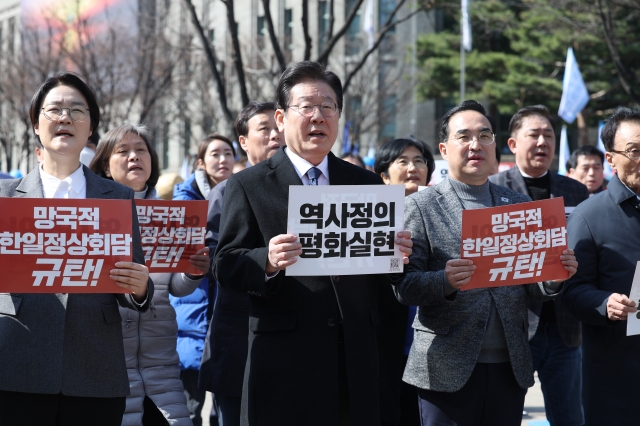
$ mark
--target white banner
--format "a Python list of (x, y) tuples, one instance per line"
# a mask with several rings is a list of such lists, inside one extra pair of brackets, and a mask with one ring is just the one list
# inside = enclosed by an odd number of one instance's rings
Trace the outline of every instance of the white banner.
[(303, 252), (296, 263), (286, 268), (286, 276), (315, 276), (399, 273), (403, 271), (402, 255), (394, 241), (397, 232), (403, 230), (405, 185), (321, 185), (319, 186), (290, 186), (288, 213), (288, 233), (297, 235), (302, 245)]
[[(636, 307), (640, 306), (640, 262), (637, 262), (635, 273), (633, 278), (632, 285), (629, 296), (629, 300), (630, 299), (636, 302)], [(628, 313), (627, 328), (627, 336), (635, 335), (640, 334), (640, 311), (634, 313)]]

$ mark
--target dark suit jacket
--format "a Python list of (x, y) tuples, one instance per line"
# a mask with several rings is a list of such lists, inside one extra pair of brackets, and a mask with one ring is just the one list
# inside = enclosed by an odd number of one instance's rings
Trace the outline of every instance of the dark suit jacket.
[[(209, 282), (217, 286), (217, 293), (211, 322), (207, 333), (200, 372), (200, 387), (216, 394), (240, 398), (242, 394), (242, 387), (248, 348), (249, 295), (219, 285), (211, 275)], [(209, 194), (209, 203), (207, 221), (207, 231), (206, 244), (209, 248), (213, 267), (214, 254), (218, 244), (220, 228), (220, 220), (224, 203), (223, 199), (228, 179), (213, 187)]]
[[(121, 397), (129, 395), (129, 383), (125, 363), (120, 313), (117, 304), (145, 312), (153, 295), (153, 285), (150, 280), (147, 301), (141, 308), (136, 305), (129, 294), (40, 294), (0, 293), (0, 389), (7, 391), (49, 394), (62, 393), (69, 396), (92, 397)], [(86, 183), (86, 198), (119, 199), (133, 199), (133, 190), (110, 180), (102, 179), (83, 166)], [(0, 197), (43, 198), (43, 190), (38, 168), (22, 179), (0, 181)], [(144, 265), (144, 256), (141, 248), (138, 219), (132, 202), (133, 261)]]
[(633, 207), (637, 202), (633, 193), (626, 188), (615, 175), (611, 180), (606, 191), (597, 194), (578, 206), (569, 217), (568, 234), (570, 247), (574, 249), (579, 266), (576, 274), (566, 282), (562, 294), (564, 307), (581, 321), (584, 335), (582, 364), (583, 368), (583, 405), (587, 425), (637, 425), (637, 385), (640, 381), (640, 335), (626, 336), (627, 321), (609, 321), (606, 312), (606, 301), (612, 293), (629, 294), (637, 263), (640, 259), (640, 212)]
[[(282, 147), (272, 158), (231, 177), (228, 181), (221, 225), (221, 232), (214, 264), (214, 272), (221, 286), (250, 294), (249, 349), (243, 392), (243, 425), (322, 426), (339, 424), (339, 372), (340, 328), (337, 324), (342, 321), (351, 417), (351, 425), (374, 426), (379, 423), (378, 396), (378, 366), (376, 328), (378, 322), (377, 291), (380, 281), (387, 282), (388, 277), (376, 275), (290, 277), (283, 270), (273, 279), (265, 281), (265, 269), (270, 238), (287, 232), (289, 185), (301, 185), (301, 181)], [(330, 184), (382, 184), (379, 176), (340, 160), (330, 153), (328, 157)], [(338, 300), (344, 316), (341, 320)]]
[[(564, 205), (567, 207), (574, 207), (590, 197), (585, 185), (573, 179), (565, 177), (550, 171), (550, 198), (560, 197), (564, 197)], [(581, 332), (580, 323), (574, 317), (570, 315), (562, 308), (561, 297), (554, 298), (557, 327), (564, 344), (569, 347), (576, 347), (581, 345)], [(489, 177), (490, 181), (498, 185), (504, 186), (518, 192), (525, 194), (530, 195), (523, 177), (517, 166), (508, 170)], [(529, 302), (529, 309), (539, 318), (542, 308), (542, 304), (537, 302)], [(530, 336), (534, 334), (538, 323), (531, 323)]]

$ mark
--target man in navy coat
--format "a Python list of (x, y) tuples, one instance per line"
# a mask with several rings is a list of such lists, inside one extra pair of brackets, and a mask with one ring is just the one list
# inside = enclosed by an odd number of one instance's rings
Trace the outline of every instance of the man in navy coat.
[(578, 206), (569, 218), (568, 227), (569, 244), (574, 250), (580, 266), (576, 274), (566, 282), (563, 292), (563, 305), (582, 322), (583, 338), (583, 400), (586, 425), (637, 425), (638, 384), (640, 380), (640, 335), (626, 336), (627, 320), (628, 315), (636, 315), (637, 300), (629, 300), (629, 294), (637, 263), (640, 259), (640, 201), (640, 111), (620, 107), (608, 120), (602, 132), (606, 160), (618, 173), (611, 179), (607, 190), (595, 195)]

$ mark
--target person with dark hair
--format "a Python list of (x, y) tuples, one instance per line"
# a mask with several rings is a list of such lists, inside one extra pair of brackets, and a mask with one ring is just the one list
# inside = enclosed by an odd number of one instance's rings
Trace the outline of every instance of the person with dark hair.
[[(286, 144), (272, 157), (230, 178), (227, 185), (213, 270), (220, 286), (249, 295), (249, 342), (243, 389), (241, 425), (318, 426), (345, 424), (356, 426), (375, 426), (380, 424), (376, 332), (378, 322), (377, 295), (379, 286), (388, 284), (390, 278), (382, 275), (310, 276), (287, 276), (286, 270), (302, 252), (297, 236), (287, 233), (287, 213), (290, 185), (352, 185), (383, 184), (379, 176), (337, 158), (330, 152), (338, 136), (338, 124), (343, 101), (341, 83), (337, 76), (316, 62), (304, 62), (291, 64), (282, 75), (277, 86), (277, 108), (275, 118), (279, 130), (283, 132)], [(406, 231), (399, 231), (394, 242), (405, 255), (411, 254), (411, 241)]]
[[(580, 323), (563, 309), (561, 296), (543, 303), (530, 303), (529, 326), (530, 344), (534, 369), (538, 374), (545, 402), (546, 417), (552, 425), (581, 426), (584, 422), (582, 406), (580, 398), (581, 388), (581, 330)], [(582, 183), (549, 170), (554, 156), (556, 142), (554, 128), (554, 122), (545, 106), (535, 105), (520, 109), (512, 118), (509, 125), (510, 137), (507, 144), (515, 156), (516, 166), (489, 178), (492, 182), (529, 196), (535, 201), (563, 196), (566, 213), (589, 197), (588, 190)]]
[[(217, 294), (210, 326), (207, 333), (200, 371), (200, 384), (203, 389), (212, 392), (218, 416), (218, 421), (221, 426), (236, 426), (240, 424), (242, 387), (248, 347), (249, 296), (217, 285)], [(254, 165), (271, 158), (284, 143), (284, 136), (277, 127), (274, 116), (276, 105), (272, 102), (261, 102), (251, 101), (239, 114), (236, 121), (236, 129), (240, 144), (247, 154), (249, 162)], [(228, 179), (214, 188), (209, 195), (206, 244), (212, 257), (217, 246), (220, 229), (220, 216), (222, 212), (225, 189)], [(215, 283), (213, 276), (209, 276), (210, 282)]]
[(563, 303), (565, 308), (582, 323), (583, 339), (582, 375), (583, 379), (582, 395), (586, 425), (604, 425), (629, 426), (637, 424), (637, 384), (640, 380), (640, 335), (627, 336), (627, 317), (637, 316), (638, 300), (631, 300), (629, 296), (640, 254), (638, 239), (640, 233), (640, 111), (621, 107), (610, 116), (600, 134), (606, 150), (605, 157), (610, 166), (617, 172), (610, 181), (606, 191), (600, 192), (578, 206), (568, 218), (568, 236), (570, 247), (574, 249), (581, 266), (576, 275), (567, 281), (563, 290)]
[(418, 186), (427, 186), (435, 169), (435, 161), (429, 149), (423, 142), (409, 139), (396, 139), (385, 143), (377, 150), (374, 166), (374, 172), (382, 177), (385, 184), (400, 184), (405, 185), (405, 196), (409, 195), (418, 191)]
[[(0, 423), (10, 425), (68, 425), (83, 424), (120, 426), (129, 390), (118, 305), (139, 312), (146, 312), (154, 295), (153, 285), (144, 262), (136, 211), (132, 201), (132, 262), (116, 262), (116, 268), (108, 272), (117, 285), (125, 289), (128, 294), (42, 294), (36, 293), (18, 294), (0, 293)], [(88, 198), (133, 200), (133, 191), (123, 185), (102, 179), (80, 163), (80, 153), (91, 134), (97, 130), (100, 114), (94, 95), (86, 83), (73, 73), (59, 73), (45, 81), (32, 98), (30, 110), (31, 123), (37, 140), (44, 149), (42, 163), (24, 178), (0, 181), (0, 196), (38, 198)]]
[[(467, 426), (478, 425), (520, 425), (522, 413), (526, 391), (534, 382), (526, 325), (527, 302), (531, 299), (546, 300), (558, 294), (563, 282), (547, 282), (460, 291), (470, 281), (475, 269), (473, 260), (460, 258), (462, 211), (466, 210), (520, 203), (530, 201), (530, 197), (490, 182), (488, 178), (495, 161), (495, 138), (491, 125), (481, 104), (470, 99), (461, 103), (445, 114), (440, 125), (440, 153), (449, 165), (449, 179), (407, 197), (405, 205), (405, 227), (412, 232), (414, 245), (413, 254), (402, 279), (395, 287), (398, 300), (405, 304), (419, 306), (413, 323), (414, 337), (403, 379), (418, 388), (421, 422), (422, 426), (449, 425)], [(565, 250), (560, 257), (570, 276), (576, 272), (577, 264), (571, 250)]]
[[(416, 313), (416, 307), (399, 304), (393, 295), (393, 290), (389, 286), (380, 289), (381, 296), (389, 292), (389, 298), (379, 297), (379, 308), (381, 319), (378, 336), (381, 365), (389, 365), (386, 369), (381, 368), (381, 391), (382, 417), (392, 417), (388, 414), (395, 409), (398, 424), (404, 426), (419, 424), (419, 417), (416, 387), (402, 382), (402, 374), (406, 364), (409, 351), (413, 338), (413, 330), (411, 326)], [(419, 186), (427, 186), (435, 169), (435, 161), (431, 152), (424, 142), (413, 139), (396, 139), (385, 143), (377, 149), (374, 166), (374, 172), (382, 177), (385, 184), (399, 184), (405, 186), (405, 197), (418, 191)], [(389, 299), (394, 303), (385, 303)]]
[[(180, 379), (178, 354), (176, 350), (176, 337), (178, 329), (175, 311), (169, 302), (169, 294), (178, 297), (190, 295), (197, 288), (209, 267), (208, 248), (204, 248), (189, 259), (193, 266), (202, 271), (201, 275), (158, 273), (149, 274), (156, 288), (151, 303), (153, 309), (142, 314), (120, 307), (125, 353), (131, 393), (128, 398), (122, 424), (127, 426), (146, 425), (150, 426), (173, 425), (192, 426), (182, 383)], [(158, 199), (155, 188), (159, 175), (158, 157), (153, 146), (153, 136), (146, 126), (126, 124), (110, 130), (101, 139), (98, 150), (91, 164), (91, 170), (103, 178), (115, 181), (134, 189), (136, 199)]]
[(339, 158), (343, 160), (362, 168), (366, 168), (364, 161), (359, 155), (351, 153), (345, 153), (340, 156), (341, 157)]
[[(185, 391), (194, 426), (200, 426), (202, 422), (201, 412), (205, 402), (206, 392), (204, 388), (198, 384), (198, 378), (208, 326), (212, 314), (215, 297), (215, 287), (206, 276), (200, 283), (199, 289), (188, 296), (177, 298), (170, 295), (170, 300), (176, 311), (179, 326), (178, 335), (178, 352), (180, 356), (181, 377)], [(199, 145), (197, 155), (197, 169), (187, 180), (175, 185), (173, 200), (204, 200), (208, 199), (211, 189), (226, 181), (232, 174), (236, 152), (231, 140), (221, 135), (213, 133), (206, 136)]]
[(590, 145), (585, 145), (580, 147), (572, 152), (570, 158), (567, 162), (566, 168), (568, 177), (572, 178), (584, 184), (587, 188), (591, 197), (592, 196), (604, 190), (604, 153), (594, 146)]
[(236, 151), (231, 140), (224, 136), (213, 133), (206, 136), (201, 142), (198, 148), (196, 160), (197, 168), (195, 172), (183, 182), (176, 185), (174, 189), (174, 199), (179, 200), (206, 200), (211, 189), (231, 176), (235, 161)]

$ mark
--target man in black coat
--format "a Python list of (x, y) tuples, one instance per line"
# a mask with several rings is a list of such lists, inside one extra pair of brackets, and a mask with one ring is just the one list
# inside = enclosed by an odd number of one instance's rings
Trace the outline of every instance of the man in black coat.
[[(213, 316), (207, 333), (200, 372), (200, 387), (213, 393), (219, 421), (223, 426), (238, 426), (240, 422), (242, 387), (248, 347), (249, 297), (246, 293), (242, 293), (218, 286)], [(261, 102), (251, 101), (239, 114), (236, 121), (236, 131), (239, 136), (239, 142), (245, 152), (251, 165), (255, 165), (273, 156), (284, 143), (284, 137), (277, 127), (274, 116), (275, 110), (275, 102)], [(207, 231), (206, 244), (209, 248), (212, 264), (219, 237), (224, 195), (228, 179), (216, 185), (210, 192), (207, 220)], [(212, 275), (209, 282), (218, 285)]]
[[(375, 327), (378, 323), (377, 288), (385, 276), (368, 275), (295, 277), (286, 277), (286, 268), (296, 262), (302, 251), (296, 235), (286, 234), (289, 185), (382, 184), (379, 176), (338, 159), (330, 151), (338, 135), (338, 122), (343, 103), (341, 82), (336, 75), (314, 62), (301, 62), (292, 65), (283, 73), (277, 87), (277, 109), (274, 117), (288, 144), (268, 160), (230, 178), (227, 185), (218, 246), (213, 270), (221, 286), (250, 294), (249, 351), (243, 388), (242, 425), (305, 426), (351, 425), (374, 426), (379, 424), (377, 345)], [(402, 231), (395, 242), (407, 257), (411, 252), (409, 233)]]
[[(530, 344), (534, 369), (538, 372), (545, 403), (546, 416), (552, 425), (580, 426), (584, 423), (580, 398), (581, 386), (581, 336), (580, 323), (562, 308), (561, 297), (557, 297), (553, 300), (542, 302), (530, 301), (529, 306), (529, 326)], [(514, 114), (509, 124), (510, 137), (507, 142), (515, 157), (517, 166), (488, 178), (491, 182), (530, 196), (535, 201), (563, 196), (565, 207), (574, 207), (588, 198), (589, 194), (586, 186), (575, 180), (560, 175), (549, 170), (555, 149), (555, 139), (554, 124), (547, 108), (541, 105), (536, 105), (523, 108)]]
[(627, 316), (637, 315), (637, 300), (629, 300), (629, 295), (637, 263), (640, 259), (640, 153), (640, 111), (620, 107), (608, 120), (602, 132), (606, 160), (617, 172), (611, 180), (606, 190), (593, 196), (576, 208), (569, 218), (568, 227), (569, 246), (574, 249), (580, 265), (576, 274), (566, 282), (562, 293), (564, 306), (582, 322), (583, 338), (583, 361), (582, 365), (585, 426), (607, 425), (626, 426), (637, 425), (637, 384), (640, 380), (640, 335), (626, 336)]

